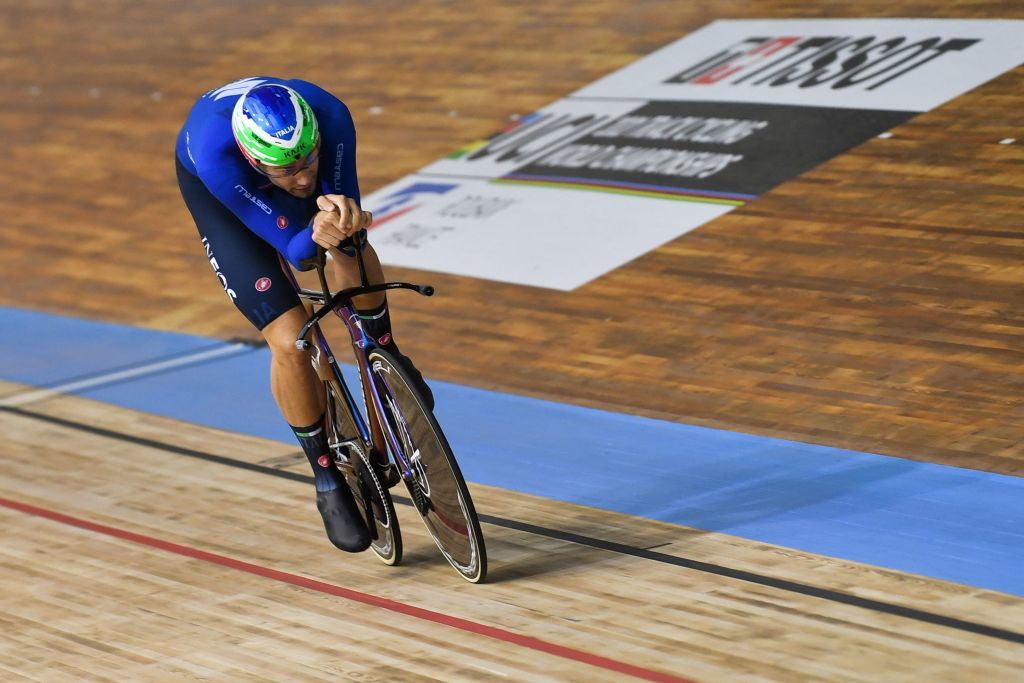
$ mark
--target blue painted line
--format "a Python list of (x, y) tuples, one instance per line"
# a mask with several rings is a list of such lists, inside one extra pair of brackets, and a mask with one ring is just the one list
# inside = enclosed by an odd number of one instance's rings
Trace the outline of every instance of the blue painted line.
[(0, 379), (41, 387), (48, 387), (88, 377), (92, 377), (213, 348), (215, 340), (205, 337), (164, 332), (108, 323), (102, 323), (9, 307), (0, 306)]
[[(470, 481), (684, 525), (1024, 596), (1024, 479), (1008, 476), (620, 414), (433, 381), (438, 415)], [(83, 396), (191, 422), (291, 443), (294, 439), (271, 399), (268, 376), (269, 350), (259, 349), (206, 364), (83, 391)], [(209, 339), (47, 316), (0, 308), (0, 378), (32, 384), (62, 380), (44, 360), (59, 355), (65, 367), (112, 367), (134, 354), (140, 360), (193, 344), (197, 349), (210, 343)], [(34, 346), (8, 337), (8, 330), (21, 326)], [(353, 367), (344, 368), (353, 388), (358, 384)]]

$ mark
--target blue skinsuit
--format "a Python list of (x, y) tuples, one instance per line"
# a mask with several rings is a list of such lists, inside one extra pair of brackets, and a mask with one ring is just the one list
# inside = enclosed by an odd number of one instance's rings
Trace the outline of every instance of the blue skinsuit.
[(255, 171), (238, 150), (231, 128), (231, 114), (238, 98), (254, 85), (266, 83), (286, 85), (300, 94), (311, 107), (319, 123), (321, 142), (318, 180), (321, 190), (313, 194), (340, 194), (360, 201), (355, 159), (356, 155), (355, 127), (350, 112), (343, 102), (314, 84), (300, 80), (284, 80), (268, 77), (256, 77), (241, 80), (207, 92), (194, 105), (177, 139), (176, 154), (184, 169), (201, 180), (210, 193), (234, 214), (247, 227), (298, 268), (299, 261), (314, 256), (316, 247), (311, 238), (311, 229), (307, 225), (315, 211), (308, 202), (291, 200), (281, 192), (274, 192), (267, 179)]
[[(257, 77), (237, 81), (207, 92), (194, 105), (178, 137), (176, 147), (176, 165), (179, 188), (198, 229), (210, 263), (223, 288), (237, 308), (260, 330), (287, 310), (300, 304), (280, 256), (298, 268), (301, 261), (316, 254), (310, 224), (317, 211), (316, 196), (324, 194), (339, 194), (360, 201), (356, 167), (355, 129), (349, 110), (340, 100), (313, 84), (304, 81)], [(272, 185), (268, 179), (254, 170), (237, 147), (231, 128), (231, 113), (237, 101), (251, 86), (264, 83), (283, 84), (294, 89), (307, 101), (318, 121), (321, 138), (317, 189), (310, 198), (297, 198)]]

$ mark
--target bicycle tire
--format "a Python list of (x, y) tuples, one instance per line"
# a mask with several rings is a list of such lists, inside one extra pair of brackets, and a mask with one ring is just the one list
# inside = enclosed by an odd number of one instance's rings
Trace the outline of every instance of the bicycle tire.
[(443, 556), (462, 577), (471, 583), (484, 582), (487, 571), (486, 549), (478, 517), (463, 476), (441, 427), (410, 379), (408, 374), (392, 355), (383, 349), (374, 349), (369, 354), (371, 374), (381, 400), (381, 419), (399, 442), (405, 461), (415, 464), (412, 477), (403, 477), (416, 509)]
[(361, 438), (339, 388), (333, 380), (326, 380), (325, 384), (328, 406), (328, 414), (335, 431), (334, 438), (335, 443), (344, 439), (355, 439), (363, 443), (361, 448), (348, 448), (345, 454), (334, 453), (335, 466), (342, 474), (353, 493), (358, 508), (371, 533), (372, 540), (370, 548), (385, 565), (394, 566), (401, 562), (403, 547), (399, 523), (390, 492), (381, 480), (369, 457), (369, 447)]

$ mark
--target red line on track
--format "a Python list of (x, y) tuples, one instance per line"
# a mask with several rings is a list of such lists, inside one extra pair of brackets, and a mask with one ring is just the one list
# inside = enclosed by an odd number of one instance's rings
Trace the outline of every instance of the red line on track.
[(339, 597), (506, 642), (637, 678), (662, 683), (695, 683), (691, 680), (652, 670), (519, 634), (465, 619), (399, 602), (330, 583), (258, 565), (191, 547), (74, 517), (28, 504), (0, 497), (0, 505), (28, 514), (150, 547)]

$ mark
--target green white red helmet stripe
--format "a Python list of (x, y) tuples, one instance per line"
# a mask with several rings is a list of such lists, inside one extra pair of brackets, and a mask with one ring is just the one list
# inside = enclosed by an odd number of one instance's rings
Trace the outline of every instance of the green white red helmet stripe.
[[(232, 113), (232, 127), (235, 139), (243, 155), (251, 162), (258, 161), (269, 166), (284, 166), (305, 158), (314, 148), (318, 139), (318, 122), (307, 102), (295, 91), (282, 85), (270, 84), (264, 85), (260, 84), (253, 87), (238, 99)], [(251, 91), (261, 87), (278, 89), (287, 96), (287, 101), (293, 109), (292, 116), (287, 117), (294, 123), (281, 130), (266, 130), (251, 114), (252, 103), (245, 102)]]

